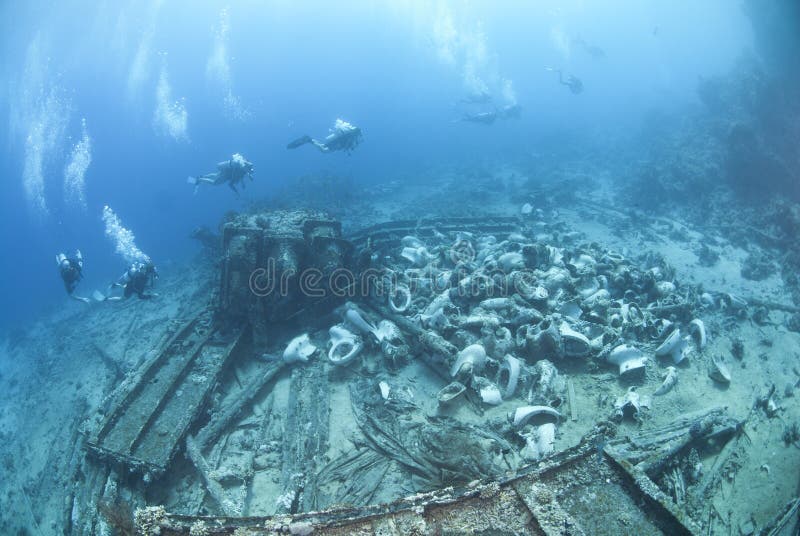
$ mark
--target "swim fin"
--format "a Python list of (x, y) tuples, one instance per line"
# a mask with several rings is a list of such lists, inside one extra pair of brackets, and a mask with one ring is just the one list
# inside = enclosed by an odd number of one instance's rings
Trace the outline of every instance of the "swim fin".
[(106, 300), (108, 298), (98, 290), (94, 290), (92, 294), (93, 299), (98, 302), (102, 302)]
[(305, 135), (291, 142), (287, 145), (287, 149), (294, 149), (300, 146), (312, 141), (311, 136)]
[(187, 179), (187, 183), (193, 185), (194, 187), (194, 192), (192, 192), (196, 195), (199, 188), (200, 182), (196, 177), (189, 176)]

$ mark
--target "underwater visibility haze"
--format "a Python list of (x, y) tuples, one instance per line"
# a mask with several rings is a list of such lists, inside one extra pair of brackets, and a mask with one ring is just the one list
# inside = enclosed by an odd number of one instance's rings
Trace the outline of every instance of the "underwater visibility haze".
[(0, 534), (295, 534), (410, 533), (591, 534), (797, 534), (800, 520), (800, 4), (791, 0), (601, 1), (144, 1), (33, 1), (0, 4), (0, 177), (0, 297)]
[[(296, 177), (326, 169), (368, 183), (384, 177), (419, 173), (417, 166), (490, 159), (577, 145), (579, 139), (631, 132), (648, 112), (696, 102), (697, 77), (724, 73), (753, 41), (745, 15), (725, 2), (671, 8), (665, 3), (622, 2), (613, 6), (552, 3), (526, 7), (516, 4), (393, 2), (366, 6), (361, 2), (345, 2), (333, 7), (316, 2), (246, 2), (239, 4), (204, 2), (189, 7), (181, 2), (31, 3), (4, 6), (3, 89), (8, 104), (7, 155), (3, 162), (3, 228), (16, 227), (16, 233), (4, 233), (3, 249), (15, 253), (9, 276), (3, 278), (4, 296), (20, 296), (5, 323), (49, 304), (58, 284), (37, 261), (57, 249), (80, 247), (91, 253), (85, 276), (97, 284), (112, 267), (98, 220), (105, 203), (124, 215), (143, 240), (156, 233), (161, 236), (150, 245), (158, 257), (185, 259), (193, 249), (183, 238), (197, 224), (215, 225), (223, 212), (267, 196)], [(238, 151), (256, 163), (258, 178), (244, 199), (219, 201), (219, 194), (188, 197), (184, 177), (203, 170)], [(338, 116), (360, 125), (368, 132), (369, 151), (359, 151), (357, 159), (285, 152), (286, 139), (308, 132), (324, 134)], [(492, 93), (492, 105), (518, 102), (526, 112), (500, 130), (475, 130), (454, 122), (465, 111), (453, 105), (473, 94)], [(587, 89), (577, 100), (556, 83), (547, 66), (571, 70), (586, 81)], [(574, 41), (601, 42), (606, 58), (595, 59)], [(67, 168), (76, 151), (82, 161), (70, 175)]]

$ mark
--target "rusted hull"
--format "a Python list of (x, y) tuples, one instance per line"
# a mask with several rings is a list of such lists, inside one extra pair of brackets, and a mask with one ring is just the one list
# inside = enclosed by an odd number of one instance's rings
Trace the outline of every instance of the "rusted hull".
[(625, 460), (617, 460), (602, 449), (602, 434), (596, 433), (588, 436), (577, 446), (536, 465), (529, 466), (516, 475), (509, 475), (487, 482), (477, 482), (462, 488), (448, 488), (405, 498), (392, 503), (363, 507), (335, 508), (320, 512), (293, 515), (243, 518), (186, 516), (152, 510), (150, 521), (165, 535), (185, 535), (203, 525), (209, 534), (322, 534), (326, 535), (379, 534), (457, 534), (472, 533), (549, 535), (658, 534), (680, 535), (697, 533), (696, 525), (669, 505), (664, 497), (648, 488), (656, 486)]

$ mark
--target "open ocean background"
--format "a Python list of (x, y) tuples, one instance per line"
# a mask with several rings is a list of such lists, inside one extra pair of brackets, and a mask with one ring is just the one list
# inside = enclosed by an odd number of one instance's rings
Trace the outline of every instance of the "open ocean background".
[[(676, 119), (698, 106), (698, 78), (724, 74), (754, 45), (750, 25), (738, 3), (727, 0), (479, 2), (385, 1), (302, 2), (245, 0), (232, 2), (147, 1), (63, 2), (37, 1), (0, 3), (0, 143), (4, 156), (0, 161), (0, 297), (0, 330), (26, 325), (48, 310), (83, 305), (68, 302), (53, 257), (80, 247), (85, 257), (85, 277), (76, 294), (87, 295), (111, 282), (127, 268), (104, 233), (102, 207), (109, 204), (162, 271), (179, 269), (200, 247), (187, 236), (199, 224), (215, 229), (223, 213), (272, 196), (304, 175), (328, 173), (359, 184), (412, 180), (434, 169), (516, 161), (534, 153), (556, 159), (597, 152), (626, 158), (636, 154), (643, 122), (655, 115)], [(204, 188), (194, 197), (185, 177), (208, 172), (237, 151), (255, 164), (255, 180), (238, 200), (227, 187)], [(364, 143), (352, 154), (322, 154), (307, 147), (287, 152), (285, 143), (305, 133), (322, 138), (339, 116), (364, 130)], [(466, 110), (480, 110), (457, 102), (481, 90), (490, 93), (496, 106), (516, 101), (522, 106), (522, 118), (486, 126), (454, 121)], [(582, 79), (585, 92), (573, 96), (546, 67), (557, 67)], [(595, 59), (577, 40), (602, 48), (605, 57)]]

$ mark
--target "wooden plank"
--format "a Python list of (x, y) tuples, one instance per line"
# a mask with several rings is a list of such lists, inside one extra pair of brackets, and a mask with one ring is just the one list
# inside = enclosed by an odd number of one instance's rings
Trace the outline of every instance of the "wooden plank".
[(510, 486), (532, 514), (538, 525), (547, 536), (562, 536), (566, 529), (571, 536), (583, 536), (587, 534), (573, 518), (565, 511), (554, 497), (547, 501), (542, 501), (538, 497), (547, 496), (550, 492), (546, 484), (535, 482), (522, 481), (514, 483)]
[(567, 383), (568, 387), (568, 394), (570, 407), (571, 419), (573, 421), (577, 421), (578, 419), (576, 402), (576, 398), (573, 380), (569, 379)]
[(122, 392), (116, 395), (117, 404), (110, 413), (102, 428), (89, 443), (90, 451), (134, 470), (159, 474), (165, 470), (189, 427), (204, 407), (221, 371), (242, 340), (242, 332), (238, 333), (223, 346), (210, 344), (211, 329), (201, 334), (194, 333), (199, 321), (204, 317), (201, 313), (175, 334), (162, 349), (161, 353), (143, 367), (144, 371), (135, 375), (135, 380), (121, 388)]
[(116, 410), (110, 411), (94, 435), (90, 440), (90, 444), (100, 444), (109, 430), (113, 427), (120, 415), (117, 409), (128, 405), (129, 401), (142, 389), (146, 380), (150, 378), (168, 356), (168, 351), (177, 341), (183, 337), (199, 318), (209, 312), (204, 310), (187, 322), (167, 340), (154, 358), (144, 364), (141, 369), (125, 380), (111, 396), (111, 406)]
[(206, 449), (219, 438), (223, 431), (230, 425), (232, 421), (240, 415), (245, 407), (255, 398), (264, 387), (268, 383), (282, 370), (285, 364), (282, 360), (277, 360), (268, 364), (264, 371), (255, 378), (236, 396), (235, 400), (214, 414), (211, 419), (196, 435), (195, 439), (201, 449)]
[(241, 510), (230, 499), (226, 497), (223, 487), (211, 476), (211, 468), (203, 456), (197, 443), (191, 436), (186, 438), (186, 452), (192, 462), (200, 474), (204, 483), (206, 489), (222, 510), (226, 515), (231, 516), (241, 515)]

